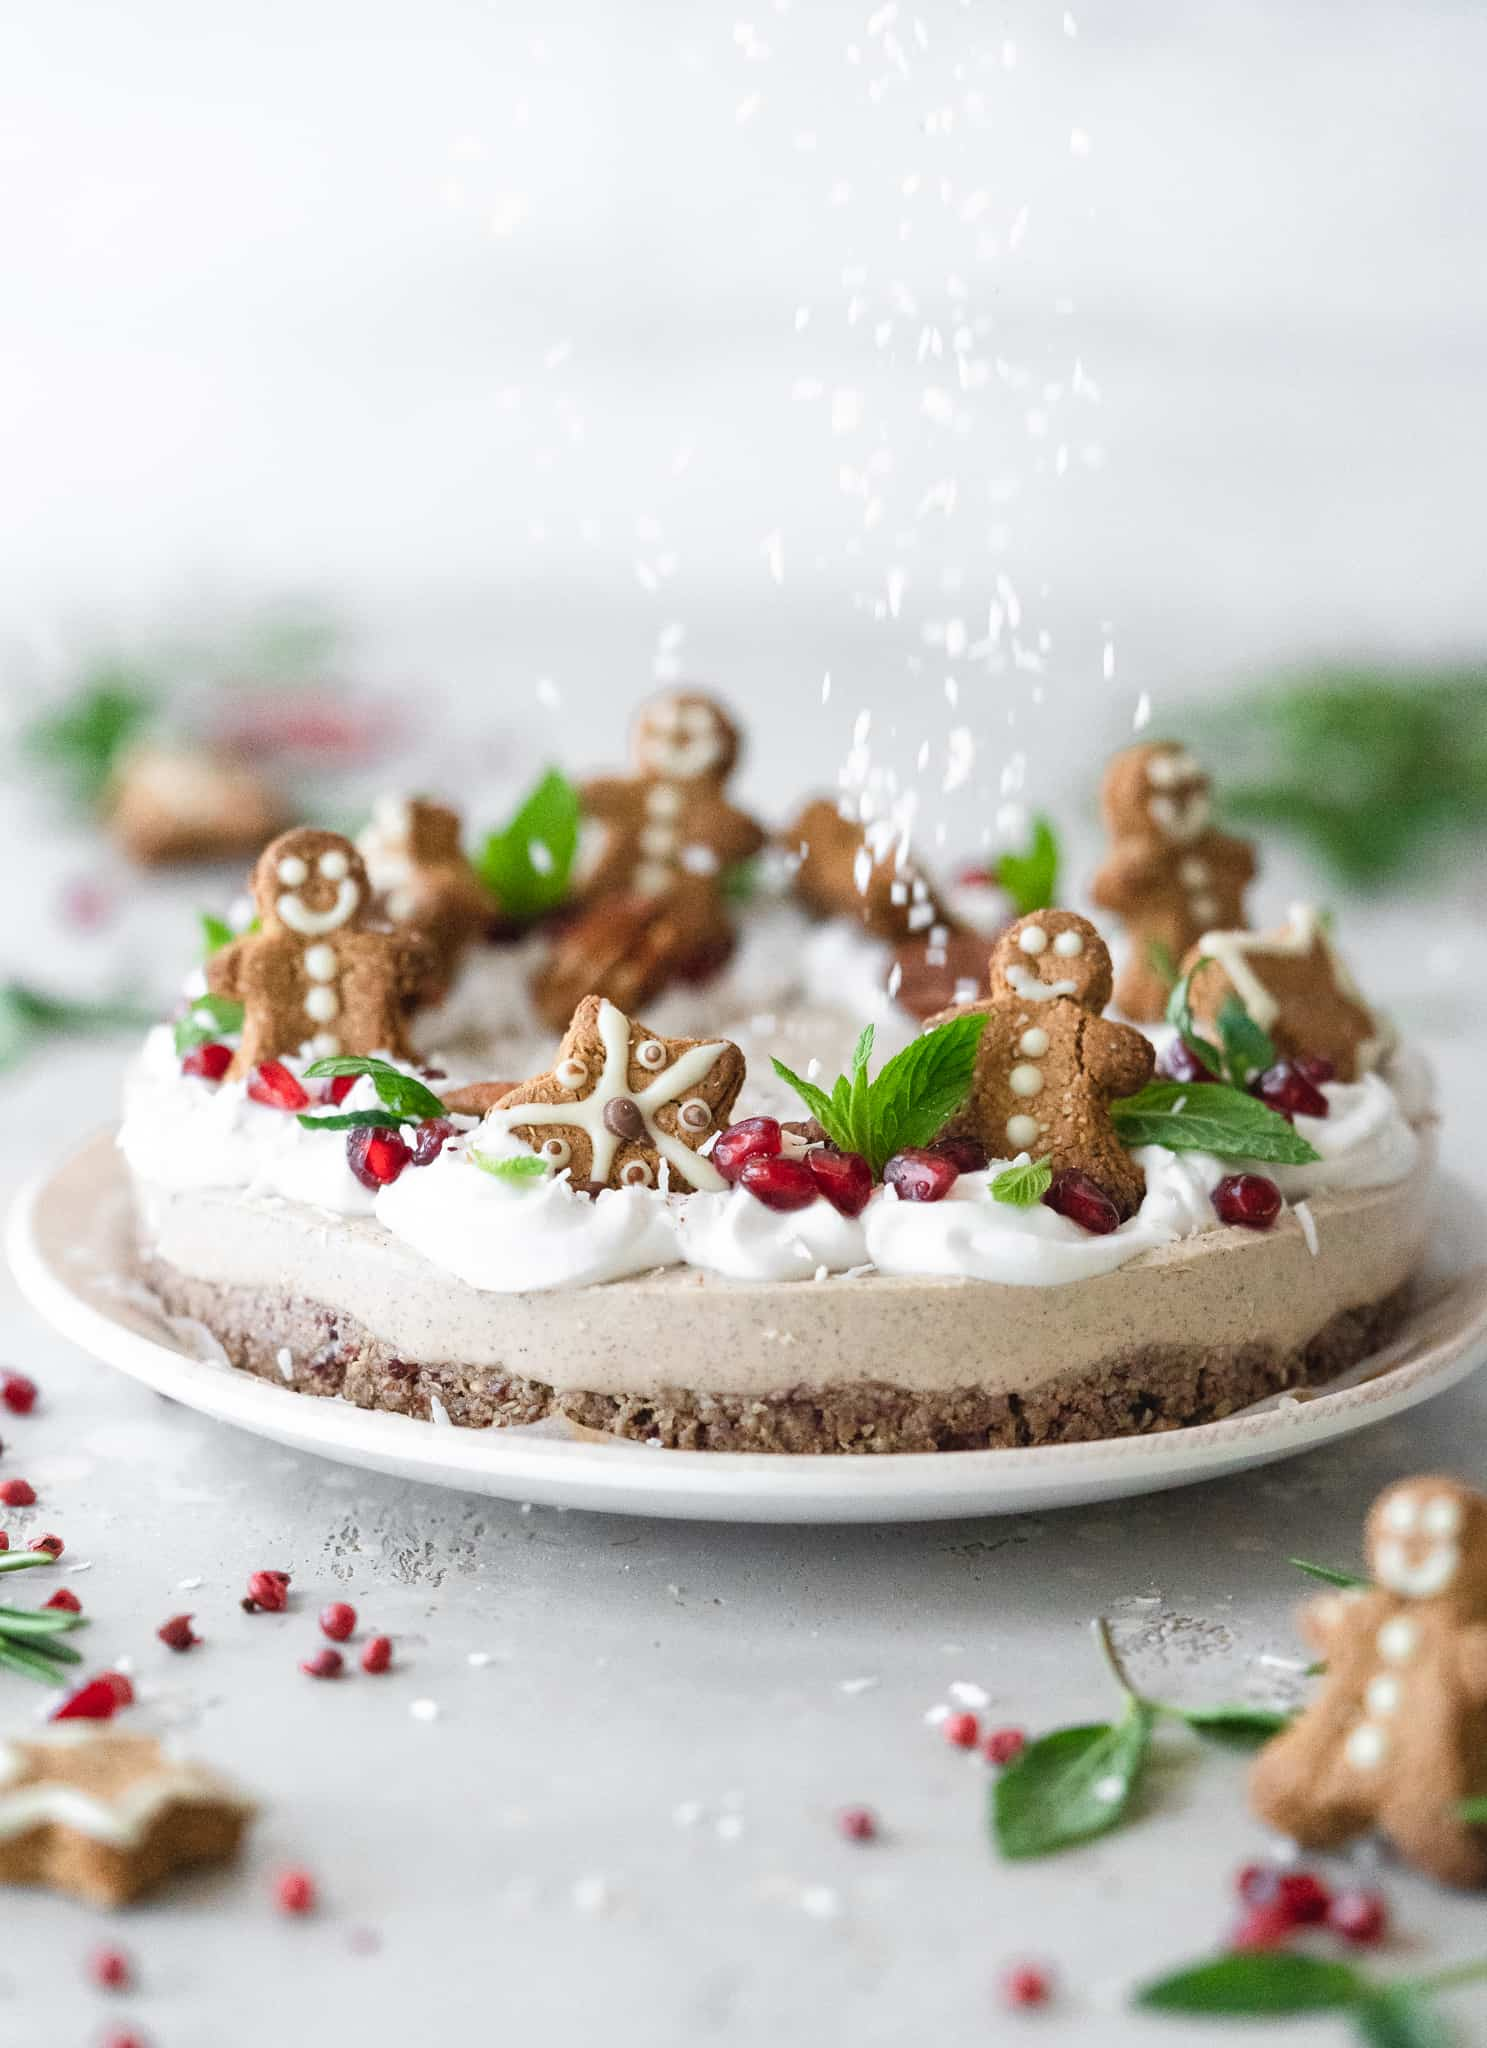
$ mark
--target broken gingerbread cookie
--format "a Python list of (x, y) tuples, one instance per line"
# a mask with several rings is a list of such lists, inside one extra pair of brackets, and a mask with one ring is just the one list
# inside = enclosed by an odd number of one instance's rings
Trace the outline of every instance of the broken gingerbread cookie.
[(964, 928), (944, 906), (920, 866), (913, 860), (905, 834), (888, 819), (864, 824), (843, 815), (835, 802), (824, 798), (809, 802), (780, 837), (795, 861), (794, 892), (809, 910), (822, 917), (841, 917), (860, 924), (871, 936), (895, 943), (926, 939), (935, 927), (947, 933)]
[(205, 1767), (168, 1758), (153, 1737), (73, 1728), (0, 1742), (0, 1883), (46, 1885), (104, 1907), (123, 1905), (183, 1867), (235, 1857), (254, 1808), (226, 1779)]
[(550, 1071), (509, 1091), (487, 1114), (481, 1129), (527, 1144), (556, 1171), (568, 1170), (574, 1186), (595, 1192), (602, 1188), (657, 1187), (669, 1178), (685, 1189), (718, 1191), (726, 1184), (700, 1149), (727, 1125), (745, 1075), (744, 1056), (732, 1042), (666, 1038), (633, 1021), (603, 996), (589, 996), (577, 1007)]
[(584, 995), (599, 992), (627, 1012), (653, 999), (674, 981), (701, 982), (725, 965), (735, 945), (731, 926), (721, 921), (710, 891), (678, 889), (660, 900), (630, 896), (609, 898), (592, 905), (556, 933), (550, 955), (532, 978), (532, 998), (539, 1015), (552, 1029), (561, 1031)]
[(105, 798), (108, 827), (115, 842), (130, 859), (146, 867), (223, 860), (250, 854), (285, 822), (285, 806), (258, 773), (243, 763), (197, 746), (155, 740), (138, 742), (116, 765)]
[(1205, 1030), (1214, 1031), (1225, 1000), (1234, 994), (1283, 1054), (1327, 1059), (1339, 1080), (1351, 1082), (1378, 1066), (1394, 1044), (1392, 1027), (1369, 1007), (1336, 949), (1324, 919), (1312, 906), (1296, 905), (1283, 929), (1257, 933), (1244, 930), (1209, 930), (1181, 961), (1181, 971), (1189, 976), (1189, 1002), (1194, 1020)]
[(206, 967), (210, 991), (244, 1004), (242, 1040), (227, 1073), (237, 1075), (266, 1060), (307, 1048), (314, 1056), (380, 1054), (406, 1059), (412, 1055), (407, 1022), (414, 1008), (437, 997), (440, 980), (429, 948), (417, 933), (376, 928), (371, 921), (371, 891), (366, 869), (353, 844), (336, 833), (299, 827), (274, 839), (258, 858), (251, 885), (261, 929), (240, 936), (213, 954)]
[(1447, 1885), (1487, 1886), (1487, 1828), (1464, 1817), (1465, 1804), (1487, 1798), (1487, 1497), (1447, 1477), (1410, 1478), (1386, 1489), (1371, 1509), (1365, 1542), (1372, 1585), (1342, 1589), (1309, 1603), (1300, 1616), (1301, 1632), (1326, 1666), (1319, 1694), (1291, 1726), (1267, 1745), (1252, 1769), (1249, 1798), (1259, 1818), (1309, 1849), (1333, 1849), (1375, 1828), (1409, 1861)]
[(1255, 873), (1255, 857), (1249, 842), (1219, 831), (1212, 823), (1210, 780), (1190, 753), (1173, 742), (1152, 742), (1125, 749), (1110, 761), (1102, 786), (1102, 811), (1111, 842), (1108, 856), (1090, 884), (1093, 901), (1120, 916), (1130, 945), (1113, 990), (1118, 1009), (1137, 1022), (1156, 1022), (1163, 1018), (1170, 984), (1163, 965), (1178, 962), (1205, 931), (1244, 924), (1243, 892)]
[(500, 912), (462, 851), (460, 815), (450, 807), (420, 796), (385, 795), (376, 801), (370, 823), (358, 838), (357, 848), (365, 864), (376, 910), (394, 925), (414, 928), (430, 946), (441, 979), (449, 981), (468, 947), (488, 930)]
[(930, 1028), (957, 1014), (985, 1014), (987, 1021), (979, 1044), (971, 1095), (944, 1135), (976, 1137), (993, 1158), (1025, 1153), (1049, 1160), (1055, 1173), (1072, 1169), (1086, 1174), (1109, 1196), (1124, 1219), (1140, 1206), (1146, 1182), (1141, 1168), (1118, 1138), (1109, 1114), (1110, 1102), (1138, 1091), (1153, 1073), (1154, 1048), (1140, 1032), (1101, 1015), (1111, 996), (1113, 975), (1109, 952), (1094, 925), (1072, 912), (1045, 909), (1020, 919), (1003, 932), (989, 958), (990, 997), (930, 1019)]

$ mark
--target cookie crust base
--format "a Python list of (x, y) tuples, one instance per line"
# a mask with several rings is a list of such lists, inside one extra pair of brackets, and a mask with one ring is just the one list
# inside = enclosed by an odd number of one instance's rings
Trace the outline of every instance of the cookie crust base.
[(170, 1314), (191, 1318), (210, 1331), (233, 1366), (303, 1394), (340, 1397), (359, 1406), (476, 1428), (522, 1424), (557, 1415), (588, 1429), (674, 1448), (800, 1454), (858, 1454), (1011, 1448), (1155, 1433), (1221, 1419), (1271, 1394), (1323, 1385), (1388, 1341), (1407, 1314), (1412, 1282), (1341, 1311), (1301, 1344), (1145, 1345), (1022, 1394), (966, 1388), (927, 1392), (878, 1381), (741, 1396), (674, 1389), (643, 1395), (583, 1393), (489, 1367), (407, 1361), (340, 1309), (280, 1292), (193, 1278), (161, 1260), (146, 1258), (142, 1276)]

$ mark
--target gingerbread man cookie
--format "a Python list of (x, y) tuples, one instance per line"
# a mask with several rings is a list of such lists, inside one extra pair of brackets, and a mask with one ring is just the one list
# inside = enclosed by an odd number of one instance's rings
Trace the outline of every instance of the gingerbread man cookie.
[(253, 1813), (252, 1805), (225, 1780), (201, 1766), (168, 1760), (155, 1739), (73, 1726), (0, 1743), (0, 1882), (47, 1885), (103, 1907), (124, 1904), (181, 1867), (233, 1858)]
[(807, 907), (820, 916), (846, 918), (860, 924), (872, 936), (894, 943), (926, 938), (937, 928), (947, 933), (962, 928), (937, 897), (927, 877), (912, 859), (903, 832), (886, 819), (866, 825), (844, 816), (833, 801), (819, 798), (806, 806), (782, 836), (785, 846), (797, 857), (794, 890)]
[(1256, 1760), (1250, 1780), (1251, 1803), (1262, 1820), (1309, 1848), (1331, 1849), (1372, 1828), (1380, 1829), (1407, 1859), (1448, 1885), (1487, 1886), (1487, 1829), (1459, 1818), (1461, 1802), (1487, 1796), (1487, 1497), (1448, 1478), (1422, 1476), (1391, 1486), (1373, 1506), (1366, 1531), (1372, 1587), (1343, 1590), (1309, 1603), (1300, 1616), (1302, 1633), (1327, 1666), (1318, 1697)]
[(429, 944), (441, 977), (448, 982), (468, 946), (490, 927), (499, 909), (465, 857), (460, 842), (460, 818), (455, 810), (426, 798), (387, 795), (376, 800), (371, 821), (357, 841), (378, 909), (393, 924), (414, 927)]
[(994, 1158), (1024, 1153), (1049, 1158), (1054, 1171), (1077, 1168), (1099, 1183), (1126, 1218), (1141, 1205), (1145, 1175), (1117, 1136), (1107, 1110), (1110, 1102), (1138, 1091), (1152, 1075), (1155, 1050), (1140, 1032), (1101, 1016), (1112, 992), (1112, 965), (1104, 940), (1088, 921), (1068, 911), (1042, 910), (1018, 920), (1001, 935), (990, 957), (990, 998), (930, 1019), (931, 1028), (967, 1011), (986, 1015), (969, 1102), (947, 1127), (946, 1135), (975, 1135)]
[(1210, 928), (1244, 924), (1243, 892), (1256, 870), (1251, 844), (1216, 830), (1211, 823), (1210, 781), (1187, 750), (1167, 741), (1127, 748), (1112, 759), (1102, 785), (1102, 809), (1112, 843), (1108, 859), (1095, 876), (1090, 890), (1095, 902), (1121, 916), (1130, 947), (1114, 989), (1117, 1006), (1137, 1021), (1159, 1021), (1165, 1012), (1169, 987), (1151, 956), (1160, 947), (1175, 963)]
[(411, 1057), (406, 1025), (411, 1010), (438, 995), (438, 982), (427, 946), (415, 933), (386, 931), (369, 925), (371, 892), (366, 870), (354, 846), (338, 834), (302, 827), (279, 836), (261, 853), (252, 877), (252, 890), (261, 926), (217, 951), (206, 965), (211, 991), (244, 1003), (243, 1037), (228, 1074), (244, 1073), (262, 1061), (307, 1047), (315, 1057), (344, 1053)]
[(533, 1005), (550, 1028), (561, 1031), (584, 995), (600, 991), (623, 1010), (633, 1010), (661, 993), (673, 981), (701, 982), (724, 965), (733, 947), (732, 934), (713, 925), (697, 899), (680, 891), (662, 899), (615, 897), (596, 904), (556, 934), (550, 955), (532, 978)]
[[(1371, 1011), (1333, 945), (1323, 920), (1313, 907), (1297, 904), (1282, 930), (1260, 933), (1241, 930), (1207, 931), (1181, 962), (1183, 973), (1191, 972), (1190, 1001), (1194, 1019), (1211, 1032), (1226, 996), (1237, 994), (1250, 1014), (1286, 1056), (1319, 1055), (1331, 1061), (1340, 1080), (1352, 1081), (1377, 1066), (1394, 1044), (1389, 1023)], [(1200, 958), (1208, 962), (1196, 972)]]
[(686, 1190), (721, 1191), (727, 1184), (699, 1149), (727, 1124), (745, 1076), (744, 1056), (732, 1042), (664, 1038), (630, 1019), (605, 997), (589, 996), (577, 1007), (550, 1071), (512, 1090), (488, 1112), (482, 1128), (527, 1143), (557, 1171), (568, 1170), (574, 1185), (588, 1190), (661, 1185), (663, 1161), (672, 1183)]

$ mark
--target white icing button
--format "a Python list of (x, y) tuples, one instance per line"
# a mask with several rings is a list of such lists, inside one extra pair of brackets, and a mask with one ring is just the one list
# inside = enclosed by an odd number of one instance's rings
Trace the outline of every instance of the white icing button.
[(1398, 1708), (1402, 1691), (1400, 1679), (1391, 1674), (1379, 1674), (1371, 1679), (1365, 1691), (1365, 1703), (1370, 1716), (1386, 1718), (1394, 1714)]
[(1054, 941), (1054, 951), (1056, 955), (1068, 958), (1082, 954), (1085, 942), (1082, 934), (1075, 930), (1067, 930), (1058, 934)]
[(1218, 919), (1219, 913), (1219, 906), (1217, 899), (1207, 894), (1198, 894), (1191, 898), (1190, 906), (1193, 917), (1201, 923), (1210, 923)]
[(305, 949), (302, 957), (305, 971), (312, 981), (327, 982), (336, 979), (338, 964), (335, 949), (326, 943), (317, 943)]
[(1357, 1769), (1368, 1771), (1376, 1769), (1383, 1760), (1388, 1744), (1385, 1731), (1373, 1723), (1365, 1721), (1356, 1725), (1348, 1737), (1345, 1746), (1346, 1759)]
[(316, 1058), (334, 1057), (341, 1052), (341, 1041), (336, 1034), (326, 1031), (314, 1034), (310, 1042), (310, 1050)]
[(1041, 1126), (1034, 1117), (1023, 1114), (1011, 1116), (1006, 1125), (1006, 1132), (1009, 1142), (1019, 1149), (1032, 1146), (1041, 1134)]
[(1046, 1054), (1050, 1044), (1049, 1035), (1043, 1028), (1034, 1026), (1024, 1032), (1018, 1042), (1018, 1051), (1029, 1058), (1039, 1058)]
[(320, 875), (329, 880), (339, 881), (345, 878), (349, 870), (349, 862), (347, 854), (341, 848), (331, 848), (321, 855), (317, 864)]
[(1459, 1533), (1462, 1516), (1460, 1501), (1452, 1496), (1443, 1495), (1432, 1498), (1426, 1505), (1422, 1517), (1422, 1526), (1430, 1535), (1449, 1536)]
[(555, 1078), (565, 1090), (575, 1090), (582, 1086), (589, 1076), (586, 1064), (579, 1060), (570, 1058), (559, 1063), (555, 1069)]
[(325, 985), (314, 985), (305, 993), (304, 1012), (317, 1023), (328, 1023), (338, 1015), (340, 1007), (338, 994), (333, 987)]
[(1021, 950), (1030, 955), (1039, 955), (1046, 949), (1048, 942), (1047, 931), (1040, 926), (1032, 925), (1025, 928), (1019, 935), (1018, 943)]
[(1009, 1078), (1009, 1084), (1014, 1094), (1026, 1098), (1034, 1097), (1041, 1092), (1044, 1086), (1044, 1078), (1037, 1066), (1029, 1064), (1019, 1064), (1012, 1068)]
[(641, 1042), (635, 1050), (635, 1057), (641, 1066), (656, 1072), (665, 1064), (666, 1054), (664, 1045), (658, 1039), (648, 1039)]
[(670, 854), (675, 849), (676, 839), (674, 828), (668, 825), (651, 825), (644, 828), (639, 837), (639, 844), (642, 852), (651, 857), (661, 859)]
[(1401, 1492), (1391, 1497), (1383, 1512), (1383, 1519), (1387, 1528), (1400, 1533), (1408, 1533), (1415, 1528), (1418, 1518), (1418, 1503), (1410, 1492)]
[(675, 784), (659, 781), (650, 784), (646, 792), (645, 807), (648, 814), (657, 818), (675, 818), (682, 806), (682, 793)]
[(309, 871), (306, 862), (298, 856), (288, 855), (278, 861), (276, 872), (280, 881), (287, 886), (293, 888), (307, 880)]
[(1185, 887), (1192, 889), (1202, 888), (1209, 881), (1209, 872), (1206, 862), (1194, 857), (1187, 857), (1180, 862), (1178, 869), (1179, 878)]
[(1377, 1637), (1377, 1647), (1380, 1654), (1391, 1663), (1406, 1663), (1412, 1658), (1417, 1646), (1418, 1634), (1415, 1622), (1404, 1616), (1396, 1616), (1382, 1626)]
[(652, 861), (644, 861), (637, 865), (633, 879), (633, 886), (637, 894), (649, 897), (662, 895), (671, 888), (674, 877), (672, 869)]
[(1146, 777), (1148, 785), (1154, 788), (1168, 788), (1178, 779), (1179, 769), (1178, 757), (1170, 754), (1156, 754), (1147, 762)]
[(412, 920), (416, 907), (416, 898), (412, 889), (400, 888), (392, 891), (386, 899), (387, 914), (396, 923), (404, 923)]

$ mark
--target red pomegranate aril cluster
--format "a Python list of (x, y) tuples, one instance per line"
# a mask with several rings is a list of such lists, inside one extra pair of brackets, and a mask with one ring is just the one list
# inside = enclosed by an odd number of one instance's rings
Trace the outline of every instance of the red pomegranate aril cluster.
[(355, 1086), (358, 1076), (350, 1074), (331, 1076), (326, 1085), (323, 1099), (329, 1104), (337, 1106), (342, 1104)]
[(23, 1478), (0, 1480), (0, 1504), (12, 1507), (17, 1507), (33, 1505), (37, 1498), (34, 1488)]
[(878, 1823), (875, 1815), (871, 1809), (864, 1807), (853, 1807), (842, 1810), (838, 1818), (839, 1832), (848, 1840), (862, 1842), (873, 1841), (878, 1833)]
[(1291, 1063), (1303, 1077), (1318, 1088), (1336, 1079), (1336, 1065), (1329, 1057), (1313, 1054), (1303, 1054), (1295, 1057)]
[(387, 1671), (392, 1663), (392, 1643), (389, 1637), (384, 1635), (371, 1638), (364, 1647), (360, 1661), (362, 1670), (370, 1675), (378, 1675)]
[(777, 1211), (790, 1212), (810, 1206), (819, 1192), (816, 1176), (804, 1159), (795, 1159), (780, 1155), (771, 1157), (755, 1155), (745, 1160), (736, 1182), (767, 1207)]
[(82, 1602), (75, 1592), (68, 1588), (58, 1588), (43, 1604), (45, 1609), (64, 1611), (76, 1614), (82, 1612)]
[(1213, 1208), (1222, 1222), (1258, 1230), (1270, 1229), (1279, 1215), (1282, 1205), (1281, 1191), (1268, 1177), (1255, 1174), (1238, 1174), (1225, 1177), (1218, 1182), (1212, 1193)]
[(129, 1959), (123, 1951), (115, 1948), (103, 1948), (94, 1952), (89, 1961), (89, 1974), (94, 1984), (105, 1990), (121, 1990), (129, 1988), (132, 1982), (132, 1972)]
[(120, 1705), (129, 1704), (133, 1696), (131, 1686), (127, 1700), (121, 1696), (118, 1681), (122, 1674), (106, 1674), (85, 1682), (66, 1696), (48, 1717), (54, 1722), (75, 1719), (110, 1720)]
[(173, 1651), (184, 1652), (199, 1644), (202, 1640), (194, 1631), (192, 1626), (193, 1616), (189, 1614), (179, 1614), (168, 1619), (156, 1631), (158, 1639)]
[(779, 1157), (783, 1142), (782, 1127), (776, 1119), (764, 1115), (741, 1120), (728, 1127), (720, 1134), (708, 1156), (716, 1169), (728, 1183), (737, 1183), (750, 1160)]
[(287, 1606), (288, 1592), (291, 1581), (290, 1574), (276, 1570), (261, 1569), (251, 1573), (247, 1580), (247, 1593), (242, 1605), (246, 1611), (263, 1610), (273, 1612), (283, 1612)]
[(821, 1145), (812, 1148), (804, 1157), (818, 1192), (842, 1214), (852, 1218), (861, 1214), (867, 1205), (873, 1191), (873, 1178), (869, 1162), (859, 1153), (839, 1151), (832, 1145)]
[(1182, 1082), (1195, 1083), (1214, 1082), (1219, 1078), (1181, 1037), (1174, 1036), (1158, 1056), (1155, 1069), (1162, 1077)]
[(275, 1901), (280, 1910), (292, 1914), (304, 1914), (313, 1910), (316, 1903), (316, 1889), (313, 1878), (304, 1869), (290, 1868), (280, 1873), (275, 1882)]
[(298, 1112), (309, 1108), (311, 1098), (297, 1077), (279, 1060), (268, 1060), (259, 1063), (254, 1069), (247, 1085), (247, 1096), (260, 1104), (289, 1112)]
[(1319, 1086), (1304, 1073), (1299, 1061), (1283, 1061), (1263, 1071), (1250, 1083), (1250, 1091), (1268, 1107), (1290, 1120), (1299, 1114), (1314, 1118), (1327, 1118), (1329, 1105)]
[(1076, 1168), (1064, 1168), (1054, 1173), (1051, 1183), (1040, 1199), (1043, 1204), (1091, 1234), (1101, 1235), (1110, 1234), (1119, 1227), (1122, 1219), (1114, 1199), (1089, 1175)]
[(374, 1128), (351, 1129), (346, 1136), (347, 1163), (354, 1177), (366, 1188), (375, 1191), (394, 1182), (410, 1161), (411, 1153), (408, 1144), (397, 1130)]
[(183, 1074), (216, 1083), (223, 1079), (232, 1061), (233, 1053), (231, 1048), (218, 1042), (207, 1042), (192, 1049), (183, 1057), (181, 1065)]
[(355, 1630), (357, 1618), (355, 1607), (345, 1602), (332, 1602), (322, 1609), (319, 1616), (319, 1624), (323, 1633), (333, 1641), (342, 1642), (348, 1640)]
[(1027, 1746), (1027, 1736), (1021, 1728), (1008, 1727), (995, 1730), (988, 1735), (984, 1745), (984, 1753), (988, 1761), (998, 1767), (1004, 1767), (1015, 1761)]
[(949, 1194), (959, 1176), (960, 1170), (952, 1159), (942, 1152), (925, 1147), (903, 1149), (888, 1160), (883, 1169), (884, 1185), (894, 1189), (900, 1200), (922, 1203), (942, 1200)]
[(957, 1136), (937, 1139), (924, 1149), (949, 1161), (954, 1165), (958, 1174), (984, 1172), (989, 1164), (989, 1156), (984, 1146), (972, 1136)]
[(947, 1716), (942, 1724), (945, 1740), (953, 1746), (965, 1749), (974, 1748), (978, 1743), (980, 1732), (978, 1719), (975, 1714), (968, 1712), (957, 1712)]
[(306, 1675), (319, 1679), (332, 1679), (340, 1676), (344, 1667), (344, 1660), (341, 1651), (326, 1646), (300, 1662), (300, 1670)]
[(48, 1533), (32, 1540), (30, 1547), (33, 1551), (44, 1553), (56, 1561), (65, 1551), (65, 1541), (58, 1535)]
[(416, 1167), (425, 1166), (437, 1158), (448, 1140), (456, 1134), (456, 1126), (446, 1118), (433, 1118), (420, 1123), (415, 1129), (410, 1149), (410, 1164)]
[(1052, 1982), (1048, 1972), (1037, 1965), (1018, 1965), (1004, 1973), (1001, 1982), (1002, 1995), (1005, 2003), (1020, 2010), (1045, 2005), (1052, 1996)]
[(34, 1407), (38, 1394), (36, 1383), (24, 1375), (16, 1373), (6, 1373), (0, 1381), (0, 1400), (11, 1412), (22, 1415), (29, 1414)]
[(1377, 1892), (1349, 1891), (1335, 1894), (1327, 1907), (1326, 1924), (1329, 1930), (1357, 1946), (1373, 1946), (1382, 1940), (1388, 1929), (1388, 1909), (1384, 1900)]

